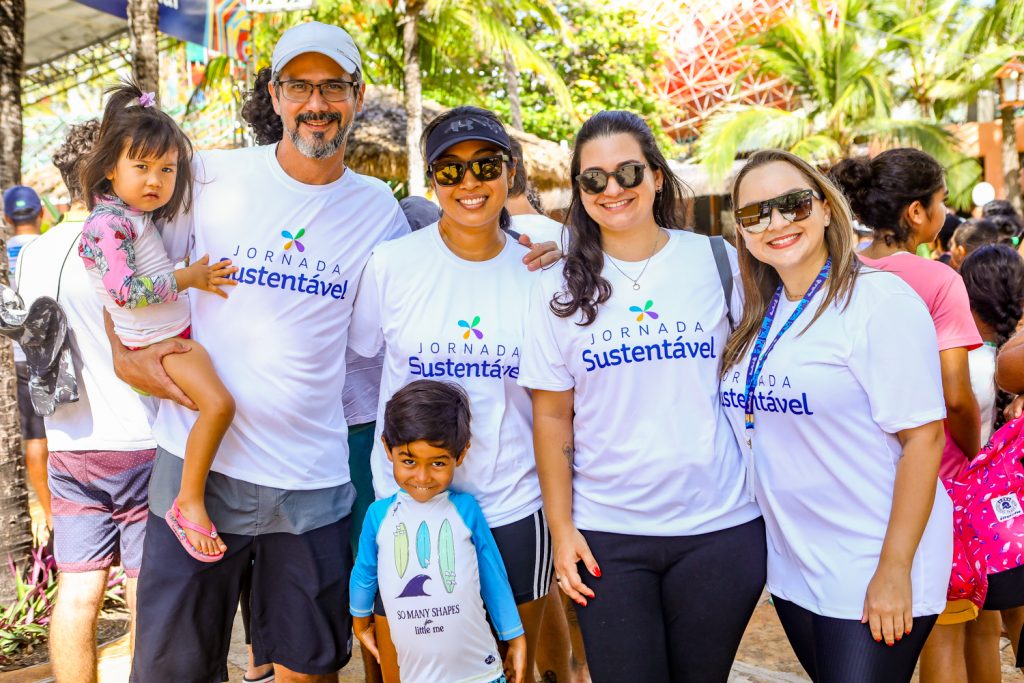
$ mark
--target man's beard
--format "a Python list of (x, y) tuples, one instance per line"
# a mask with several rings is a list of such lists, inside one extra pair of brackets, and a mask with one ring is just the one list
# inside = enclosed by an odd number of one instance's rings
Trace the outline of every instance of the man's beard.
[[(303, 155), (312, 159), (323, 159), (331, 157), (337, 153), (340, 148), (344, 146), (352, 127), (352, 120), (346, 125), (341, 124), (341, 115), (335, 111), (320, 114), (308, 113), (299, 114), (295, 119), (295, 126), (287, 130), (289, 136), (297, 150)], [(299, 125), (304, 122), (331, 122), (332, 120), (338, 122), (338, 132), (333, 138), (326, 140), (324, 132), (312, 132), (312, 139), (302, 137), (299, 132)]]

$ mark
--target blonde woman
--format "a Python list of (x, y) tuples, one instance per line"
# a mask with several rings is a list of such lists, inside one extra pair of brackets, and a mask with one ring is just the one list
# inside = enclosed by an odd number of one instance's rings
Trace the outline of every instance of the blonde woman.
[(739, 174), (732, 193), (740, 235), (738, 254), (745, 295), (743, 317), (725, 349), (720, 399), (745, 452), (753, 493), (764, 515), (768, 537), (768, 588), (791, 644), (811, 679), (823, 683), (902, 683), (910, 680), (924, 641), (944, 606), (952, 553), (951, 506), (937, 479), (943, 444), (942, 419), (945, 413), (935, 331), (926, 308), (906, 283), (894, 275), (865, 268), (855, 256), (850, 211), (841, 193), (815, 169), (789, 152), (768, 150), (756, 153)]

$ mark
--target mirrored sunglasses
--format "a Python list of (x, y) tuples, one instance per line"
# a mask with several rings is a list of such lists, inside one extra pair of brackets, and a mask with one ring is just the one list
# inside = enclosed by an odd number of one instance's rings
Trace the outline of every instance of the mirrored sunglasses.
[(467, 169), (480, 181), (491, 181), (500, 177), (503, 169), (503, 163), (511, 162), (508, 154), (500, 153), (490, 156), (484, 157), (466, 162), (453, 160), (449, 161), (438, 161), (430, 165), (430, 171), (433, 178), (438, 185), (447, 187), (457, 185), (463, 180)]
[(813, 211), (813, 199), (823, 200), (824, 196), (818, 191), (811, 189), (805, 189), (783, 195), (755, 204), (744, 207), (735, 211), (735, 217), (738, 225), (747, 232), (753, 234), (761, 233), (769, 227), (773, 210), (777, 209), (785, 220), (792, 222), (798, 222), (807, 219)]
[(583, 191), (589, 194), (599, 194), (607, 188), (609, 177), (614, 177), (619, 186), (624, 189), (628, 189), (636, 187), (642, 183), (644, 176), (645, 163), (627, 163), (619, 167), (616, 171), (609, 173), (599, 169), (589, 169), (576, 176), (576, 180)]

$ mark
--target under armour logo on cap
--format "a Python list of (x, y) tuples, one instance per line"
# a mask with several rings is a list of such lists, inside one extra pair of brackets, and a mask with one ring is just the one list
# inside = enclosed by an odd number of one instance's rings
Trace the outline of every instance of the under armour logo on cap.
[(427, 162), (432, 163), (445, 151), (454, 145), (467, 140), (478, 140), (492, 142), (503, 150), (510, 150), (511, 142), (507, 132), (501, 123), (485, 115), (473, 113), (469, 113), (455, 118), (440, 125), (431, 131), (426, 144)]

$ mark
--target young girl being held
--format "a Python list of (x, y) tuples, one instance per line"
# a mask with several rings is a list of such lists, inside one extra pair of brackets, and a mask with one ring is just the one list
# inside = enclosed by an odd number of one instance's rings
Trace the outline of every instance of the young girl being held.
[(228, 277), (237, 270), (227, 259), (211, 265), (207, 255), (187, 267), (175, 268), (164, 247), (153, 220), (170, 219), (191, 202), (191, 143), (174, 121), (156, 106), (154, 93), (143, 93), (134, 83), (126, 82), (110, 90), (98, 140), (92, 153), (82, 162), (81, 181), (91, 214), (85, 223), (78, 251), (92, 277), (119, 339), (129, 348), (138, 349), (172, 337), (181, 337), (190, 348), (187, 353), (167, 355), (163, 360), (164, 369), (200, 410), (187, 442), (181, 483), (177, 499), (165, 518), (186, 551), (195, 559), (209, 563), (219, 560), (227, 549), (206, 511), (204, 500), (206, 479), (214, 456), (234, 416), (234, 400), (218, 377), (206, 351), (190, 337), (190, 315), (185, 290), (192, 288), (227, 297), (221, 286), (238, 284)]

